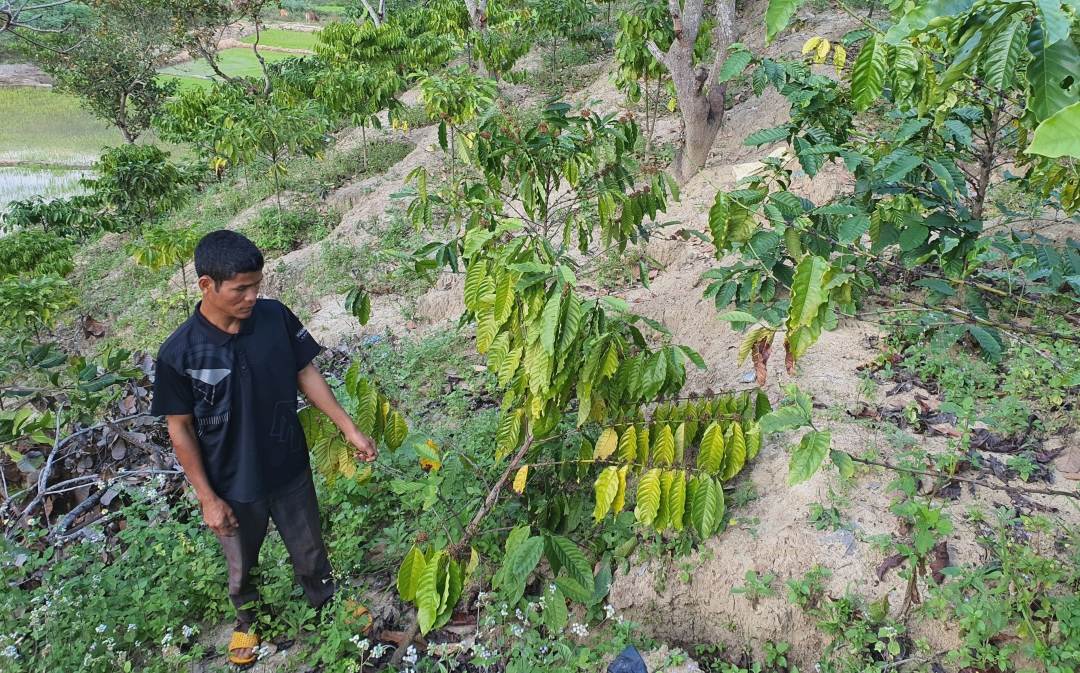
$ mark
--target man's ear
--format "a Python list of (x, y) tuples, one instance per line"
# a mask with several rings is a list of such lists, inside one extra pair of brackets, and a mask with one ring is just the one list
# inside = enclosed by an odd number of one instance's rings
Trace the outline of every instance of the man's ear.
[(199, 289), (204, 295), (208, 293), (216, 290), (216, 285), (213, 279), (206, 275), (204, 275), (199, 277), (197, 283)]

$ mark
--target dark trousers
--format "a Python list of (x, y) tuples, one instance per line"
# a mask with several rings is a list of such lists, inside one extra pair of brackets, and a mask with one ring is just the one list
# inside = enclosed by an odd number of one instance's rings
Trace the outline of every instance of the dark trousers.
[(234, 537), (218, 537), (226, 556), (229, 576), (228, 594), (237, 612), (237, 620), (243, 628), (256, 621), (256, 611), (242, 608), (246, 604), (260, 601), (260, 595), (251, 578), (251, 571), (258, 563), (260, 551), (267, 533), (269, 520), (272, 518), (288, 551), (298, 581), (313, 608), (321, 606), (333, 596), (337, 587), (332, 578), (332, 570), (322, 536), (318, 503), (310, 469), (276, 492), (255, 502), (241, 503), (227, 501), (237, 518), (238, 528)]

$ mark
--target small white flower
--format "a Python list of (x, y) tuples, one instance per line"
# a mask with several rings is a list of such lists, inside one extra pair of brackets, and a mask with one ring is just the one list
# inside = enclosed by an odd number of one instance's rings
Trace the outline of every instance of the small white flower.
[(583, 624), (575, 622), (570, 626), (570, 631), (575, 635), (582, 638), (587, 637), (589, 634), (588, 628)]
[(133, 630), (137, 629), (137, 625), (134, 623), (130, 623), (127, 627), (128, 630)]
[(98, 626), (94, 630), (98, 633), (103, 633), (107, 628), (106, 624), (103, 623)]
[(403, 661), (407, 664), (411, 666), (416, 664), (418, 659), (418, 655), (415, 647), (410, 644), (406, 650), (406, 654), (403, 658)]
[(20, 655), (14, 645), (9, 645), (0, 652), (0, 656), (7, 658), (16, 660), (20, 658)]
[(388, 648), (386, 645), (380, 643), (375, 646), (372, 650), (372, 657), (376, 659), (380, 659), (384, 655)]
[(363, 639), (357, 643), (358, 649), (362, 652), (366, 652), (370, 647), (370, 643), (368, 639)]
[(607, 619), (611, 619), (615, 615), (615, 611), (614, 607), (609, 604), (604, 606), (604, 611)]

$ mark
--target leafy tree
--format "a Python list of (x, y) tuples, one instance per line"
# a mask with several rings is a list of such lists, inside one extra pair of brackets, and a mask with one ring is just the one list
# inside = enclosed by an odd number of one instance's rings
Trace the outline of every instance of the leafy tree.
[(52, 36), (64, 32), (77, 23), (81, 15), (74, 0), (54, 0), (32, 4), (28, 2), (16, 0), (0, 0), (0, 35), (9, 34), (35, 47), (39, 47)]
[(169, 160), (169, 153), (153, 145), (136, 145), (132, 144), (108, 149), (94, 166), (96, 178), (83, 180), (83, 184), (94, 191), (95, 196), (121, 220), (130, 226), (143, 227), (150, 225), (169, 211), (183, 204), (189, 196), (187, 185), (191, 177)]
[(153, 271), (172, 266), (179, 267), (182, 279), (182, 290), (186, 306), (190, 314), (186, 268), (193, 259), (195, 248), (201, 238), (196, 232), (200, 224), (196, 223), (187, 228), (167, 229), (163, 227), (155, 227), (145, 231), (141, 239), (128, 244), (127, 253), (133, 256), (137, 264), (144, 266)]
[(494, 83), (490, 80), (475, 74), (465, 72), (460, 68), (441, 75), (430, 75), (420, 81), (421, 101), (429, 118), (439, 120), (439, 142), (444, 151), (450, 151), (452, 179), (453, 181), (457, 154), (455, 140), (458, 128), (476, 118), (481, 110), (491, 105), (496, 93)]
[(37, 50), (38, 60), (47, 72), (56, 78), (56, 89), (78, 96), (90, 112), (118, 128), (126, 142), (133, 143), (151, 124), (152, 117), (159, 112), (165, 100), (176, 92), (176, 82), (161, 82), (156, 77), (158, 64), (170, 55), (170, 51), (161, 47), (161, 36), (169, 27), (168, 14), (139, 0), (104, 0), (97, 3), (90, 25), (85, 27), (83, 38), (77, 46), (62, 52), (45, 49)]
[[(261, 26), (259, 16), (270, 0), (162, 0), (153, 4), (170, 17), (170, 29), (167, 35), (168, 43), (177, 49), (186, 50), (193, 58), (203, 59), (223, 82), (242, 86), (250, 93), (269, 94), (272, 84), (267, 64), (258, 49)], [(242, 77), (230, 76), (221, 70), (218, 60), (218, 44), (230, 28), (241, 22), (253, 25), (256, 32), (252, 50), (262, 68), (263, 80), (261, 87)]]
[(24, 334), (28, 332), (40, 333), (41, 329), (51, 329), (64, 312), (78, 304), (70, 284), (55, 275), (47, 274), (43, 275), (6, 276), (0, 280), (0, 329), (16, 334)]
[(360, 126), (362, 133), (364, 165), (366, 171), (368, 162), (366, 131), (368, 124), (381, 128), (377, 114), (387, 108), (393, 116), (402, 106), (395, 96), (403, 86), (404, 80), (395, 73), (368, 67), (351, 68), (333, 67), (321, 73), (315, 88), (316, 100), (321, 103), (337, 118), (347, 117), (354, 126)]
[(293, 99), (286, 91), (273, 91), (266, 97), (244, 98), (239, 105), (229, 108), (223, 122), (227, 131), (217, 143), (217, 153), (232, 159), (243, 159), (247, 164), (260, 159), (268, 164), (268, 175), (273, 179), (279, 215), (282, 211), (280, 178), (286, 175), (289, 163), (297, 156), (319, 157), (327, 143), (326, 133), (327, 122), (320, 106), (314, 101)]
[(241, 85), (219, 82), (206, 88), (196, 87), (187, 89), (165, 103), (162, 112), (155, 120), (155, 128), (164, 140), (178, 144), (183, 143), (190, 145), (197, 155), (209, 162), (211, 168), (219, 172), (231, 161), (240, 161), (235, 154), (222, 156), (219, 150), (229, 151), (221, 143), (228, 136), (241, 108), (246, 104), (246, 89)]
[(444, 17), (433, 9), (420, 6), (390, 15), (387, 21), (379, 25), (369, 20), (362, 23), (338, 22), (330, 23), (319, 32), (314, 50), (325, 63), (358, 66), (362, 64), (378, 69), (391, 70), (403, 76), (422, 70), (439, 68), (446, 64), (453, 54), (454, 38), (445, 30)]
[(90, 195), (48, 200), (38, 196), (22, 201), (13, 201), (9, 203), (7, 212), (0, 215), (0, 229), (9, 233), (15, 231), (37, 229), (63, 237), (76, 237), (84, 241), (90, 236), (102, 230), (113, 231), (120, 225), (106, 213), (100, 212), (101, 206), (96, 197)]
[(587, 0), (533, 0), (531, 4), (532, 14), (537, 29), (551, 40), (552, 77), (554, 78), (557, 67), (558, 42), (560, 38), (572, 43), (581, 43), (599, 39), (599, 31), (591, 24), (597, 13), (596, 7)]

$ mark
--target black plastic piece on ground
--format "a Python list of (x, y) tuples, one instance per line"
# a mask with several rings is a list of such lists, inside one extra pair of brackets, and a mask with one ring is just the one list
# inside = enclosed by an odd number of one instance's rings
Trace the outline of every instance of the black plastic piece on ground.
[(608, 666), (607, 673), (649, 673), (644, 661), (634, 646), (630, 645)]

